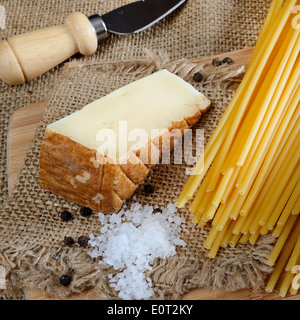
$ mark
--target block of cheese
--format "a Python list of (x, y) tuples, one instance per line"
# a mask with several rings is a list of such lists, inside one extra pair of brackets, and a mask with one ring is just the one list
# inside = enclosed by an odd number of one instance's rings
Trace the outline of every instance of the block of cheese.
[(164, 69), (151, 75), (136, 81), (117, 90), (91, 103), (74, 113), (47, 126), (41, 146), (39, 175), (42, 187), (62, 196), (99, 212), (112, 213), (119, 211), (125, 199), (129, 198), (135, 191), (137, 187), (147, 176), (151, 167), (157, 163), (166, 149), (163, 145), (168, 144), (172, 150), (174, 143), (182, 137), (184, 130), (194, 125), (211, 104), (209, 100), (192, 86), (179, 77)]

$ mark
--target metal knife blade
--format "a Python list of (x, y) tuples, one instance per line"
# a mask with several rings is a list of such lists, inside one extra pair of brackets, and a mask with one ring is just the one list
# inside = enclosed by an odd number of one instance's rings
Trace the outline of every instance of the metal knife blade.
[[(97, 15), (90, 16), (89, 18), (96, 31), (99, 40), (107, 37), (108, 33), (111, 33), (123, 35), (127, 35), (139, 32), (145, 30), (165, 17), (176, 9), (188, 0), (145, 0), (143, 1), (137, 1), (118, 8), (101, 16)], [(98, 19), (101, 18), (101, 21)]]

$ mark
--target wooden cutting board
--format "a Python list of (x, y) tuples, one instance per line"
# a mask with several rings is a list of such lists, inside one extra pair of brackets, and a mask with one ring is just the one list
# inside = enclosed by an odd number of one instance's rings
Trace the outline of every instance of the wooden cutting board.
[[(10, 192), (15, 184), (19, 173), (24, 161), (26, 153), (34, 136), (38, 124), (45, 108), (46, 100), (38, 103), (23, 107), (18, 110), (12, 115), (8, 131), (7, 154), (8, 187)], [(263, 290), (256, 292), (246, 289), (230, 292), (223, 290), (214, 291), (209, 289), (196, 289), (183, 296), (182, 299), (189, 300), (258, 300), (283, 300), (277, 294), (268, 294)], [(238, 51), (231, 53), (227, 53), (216, 56), (203, 58), (203, 63), (208, 62), (214, 58), (217, 57), (222, 59), (227, 56), (232, 58), (236, 64), (247, 65), (254, 49), (248, 49), (246, 50)], [(25, 289), (25, 298), (28, 300), (51, 300), (56, 298), (44, 294), (40, 289)], [(86, 291), (85, 293), (73, 295), (67, 300), (95, 300), (100, 299), (94, 294)], [(293, 296), (287, 296), (284, 300), (300, 300), (300, 294)]]

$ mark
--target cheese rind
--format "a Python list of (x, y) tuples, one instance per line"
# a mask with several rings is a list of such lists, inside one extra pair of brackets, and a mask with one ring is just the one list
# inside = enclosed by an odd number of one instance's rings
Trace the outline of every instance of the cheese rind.
[[(111, 213), (119, 211), (125, 199), (131, 196), (138, 186), (147, 176), (150, 170), (161, 158), (164, 144), (169, 144), (172, 151), (175, 141), (184, 134), (184, 130), (195, 124), (210, 105), (210, 101), (185, 81), (165, 70), (163, 70), (132, 83), (88, 105), (82, 109), (60, 120), (48, 125), (42, 143), (40, 155), (40, 177), (41, 185), (46, 189), (78, 203), (89, 207), (94, 210), (106, 213)], [(147, 133), (144, 138), (140, 138), (138, 145), (133, 141), (127, 141), (124, 149), (118, 147), (122, 138), (116, 140), (116, 145), (110, 147), (117, 149), (116, 157), (111, 157), (110, 150), (102, 150), (99, 142), (96, 138), (102, 130), (112, 129), (116, 137), (120, 134), (118, 124), (124, 121), (129, 132), (140, 129)], [(119, 162), (122, 157), (130, 160), (126, 162)], [(154, 129), (158, 132), (156, 136), (152, 134)], [(175, 129), (176, 135), (170, 132)]]

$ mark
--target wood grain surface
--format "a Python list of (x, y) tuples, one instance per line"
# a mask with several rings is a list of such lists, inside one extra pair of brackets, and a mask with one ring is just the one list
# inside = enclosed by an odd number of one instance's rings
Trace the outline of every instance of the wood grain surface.
[(62, 25), (50, 27), (21, 34), (11, 37), (4, 41), (0, 42), (0, 79), (5, 82), (12, 85), (20, 84), (33, 79), (58, 65), (69, 58), (76, 53), (79, 52), (84, 55), (89, 55), (93, 53), (97, 50), (98, 43), (95, 31), (88, 18), (83, 14), (79, 12), (72, 12), (66, 19), (66, 23)]
[[(7, 156), (8, 181), (9, 191), (13, 188), (24, 161), (24, 158), (32, 140), (45, 107), (46, 101), (42, 101), (22, 108), (16, 111), (11, 118), (8, 134), (7, 149), (8, 149)], [(263, 290), (256, 292), (246, 289), (229, 292), (223, 290), (197, 289), (186, 294), (181, 298), (184, 300), (300, 300), (300, 294), (293, 296), (289, 295), (283, 299), (275, 293), (269, 294)], [(219, 55), (217, 56), (221, 58), (229, 56), (237, 63), (243, 64), (247, 65), (253, 49), (248, 50), (241, 51)], [(57, 298), (44, 294), (40, 289), (25, 289), (25, 298), (28, 300), (53, 300)], [(94, 293), (90, 292), (83, 292), (85, 293), (73, 295), (65, 300), (95, 300), (99, 299)], [(204, 62), (210, 61), (213, 57), (208, 57), (203, 59)]]

